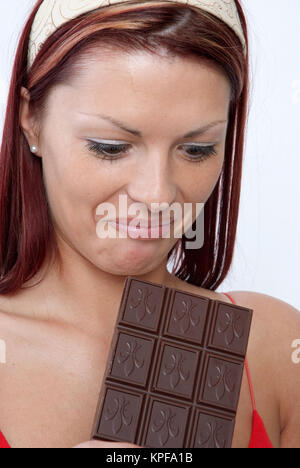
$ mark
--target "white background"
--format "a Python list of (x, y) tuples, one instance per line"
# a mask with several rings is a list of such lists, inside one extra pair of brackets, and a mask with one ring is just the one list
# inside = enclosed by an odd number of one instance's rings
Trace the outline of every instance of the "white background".
[[(299, 213), (300, 191), (300, 32), (300, 0), (243, 0), (244, 9), (248, 20), (251, 58), (251, 107), (248, 126), (243, 178), (240, 214), (235, 254), (232, 270), (217, 291), (242, 290), (256, 291), (276, 297), (289, 303), (300, 310), (300, 217)], [(30, 10), (36, 0), (0, 0), (0, 134), (2, 138), (3, 121), (11, 70), (18, 38)]]

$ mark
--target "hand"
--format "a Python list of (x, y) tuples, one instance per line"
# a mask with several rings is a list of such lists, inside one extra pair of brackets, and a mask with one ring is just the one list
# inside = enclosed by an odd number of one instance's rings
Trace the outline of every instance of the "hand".
[(124, 442), (125, 443), (119, 442), (112, 442), (96, 440), (86, 441), (72, 448), (108, 448), (112, 449), (123, 448), (143, 448), (136, 445)]

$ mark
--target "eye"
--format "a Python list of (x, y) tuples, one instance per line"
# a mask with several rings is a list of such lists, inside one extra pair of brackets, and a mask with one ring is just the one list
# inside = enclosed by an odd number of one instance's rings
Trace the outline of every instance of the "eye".
[(100, 156), (101, 154), (101, 159), (104, 159), (112, 161), (120, 159), (120, 154), (127, 153), (130, 146), (129, 144), (123, 144), (119, 145), (113, 144), (106, 144), (88, 140), (88, 142), (86, 146), (87, 147), (89, 151), (93, 152), (97, 155)]
[[(88, 150), (96, 154), (100, 159), (114, 161), (121, 159), (121, 155), (128, 153), (129, 149), (131, 145), (125, 143), (121, 144), (113, 144), (115, 143), (108, 144), (87, 140), (87, 146)], [(185, 148), (183, 152), (189, 157), (185, 158), (190, 162), (201, 162), (206, 159), (212, 156), (217, 154), (215, 147), (215, 145), (199, 145), (191, 144), (189, 145), (182, 145), (182, 148)]]
[(185, 148), (185, 153), (189, 155), (187, 159), (191, 162), (201, 162), (206, 159), (214, 155), (217, 155), (217, 153), (215, 145), (196, 145), (192, 144), (194, 145), (184, 145), (184, 147), (189, 149), (189, 153)]

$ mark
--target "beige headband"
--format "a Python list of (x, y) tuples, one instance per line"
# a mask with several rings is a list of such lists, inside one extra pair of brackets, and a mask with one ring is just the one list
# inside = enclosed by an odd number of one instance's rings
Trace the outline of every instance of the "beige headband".
[[(31, 67), (40, 49), (50, 35), (54, 33), (59, 27), (70, 20), (95, 9), (118, 3), (123, 3), (131, 0), (44, 0), (37, 12), (31, 30), (29, 42), (28, 59), (28, 69)], [(246, 53), (246, 43), (241, 23), (238, 14), (237, 8), (234, 0), (173, 0), (177, 3), (181, 3), (194, 6), (204, 10), (214, 15), (225, 22), (233, 29), (240, 39)]]

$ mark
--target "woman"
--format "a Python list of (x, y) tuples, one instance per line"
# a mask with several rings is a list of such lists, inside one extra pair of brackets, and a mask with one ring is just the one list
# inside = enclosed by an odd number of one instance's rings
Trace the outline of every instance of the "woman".
[[(300, 336), (300, 318), (297, 310), (276, 298), (252, 292), (234, 291), (228, 296), (216, 292), (231, 266), (237, 225), (248, 92), (248, 45), (246, 21), (239, 2), (214, 2), (209, 12), (205, 1), (189, 3), (153, 1), (143, 4), (125, 1), (111, 5), (90, 0), (85, 11), (75, 7), (82, 3), (73, 1), (72, 15), (68, 16), (69, 0), (37, 2), (24, 28), (17, 51), (11, 82), (1, 150), (1, 242), (0, 321), (1, 339), (6, 343), (6, 363), (0, 366), (0, 422), (2, 446), (19, 447), (134, 447), (129, 443), (88, 442), (125, 278), (130, 275), (226, 302), (232, 302), (253, 309), (253, 318), (242, 385), (232, 447), (300, 447), (300, 408), (297, 397), (300, 380), (299, 370), (291, 358), (291, 343)], [(205, 204), (204, 246), (188, 250), (186, 232), (179, 238), (158, 236), (154, 239), (99, 237), (96, 226), (101, 217), (97, 208), (106, 202), (119, 209), (121, 195), (125, 196), (128, 208), (136, 202), (143, 204), (148, 214), (154, 211), (153, 203)], [(236, 17), (229, 16), (228, 8), (236, 12)], [(56, 25), (56, 16), (65, 21)], [(166, 269), (170, 259), (172, 271)]]

